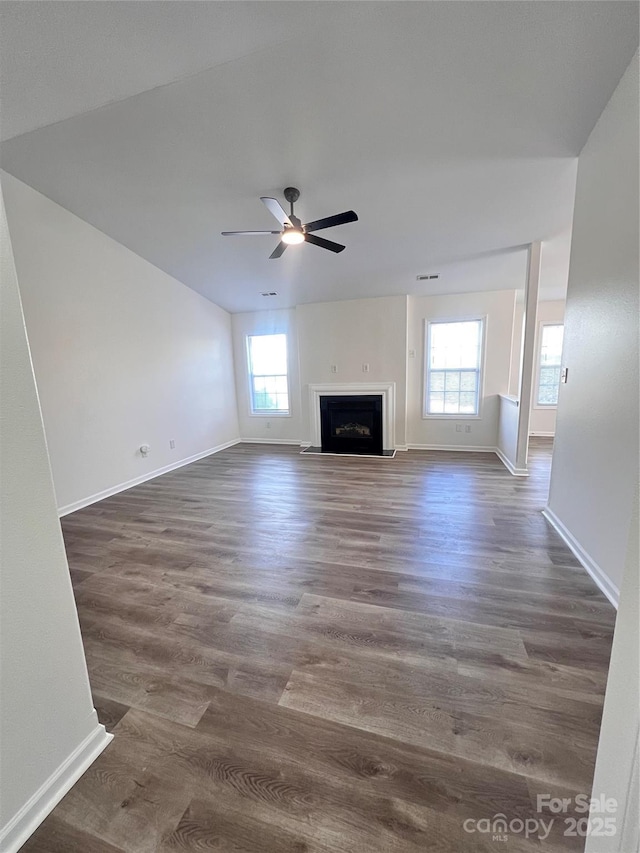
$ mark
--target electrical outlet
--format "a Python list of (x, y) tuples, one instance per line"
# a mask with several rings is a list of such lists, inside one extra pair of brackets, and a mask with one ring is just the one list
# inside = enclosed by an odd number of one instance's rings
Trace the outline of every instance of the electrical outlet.
[(462, 432), (462, 425), (460, 424), (456, 424), (455, 427), (455, 431), (458, 433)]
[(330, 370), (333, 374), (337, 373), (337, 365), (333, 364), (330, 366)]
[(268, 421), (266, 423), (266, 428), (269, 429), (271, 428), (271, 423), (272, 422)]
[(471, 433), (471, 426), (472, 425), (469, 424), (465, 425), (465, 433)]
[(175, 449), (175, 440), (171, 439), (169, 442), (170, 449)]
[(369, 372), (369, 364), (367, 363), (363, 363), (362, 366), (362, 372), (367, 373)]
[(415, 349), (409, 349), (408, 354), (410, 359), (411, 358), (415, 358), (416, 354), (416, 353)]

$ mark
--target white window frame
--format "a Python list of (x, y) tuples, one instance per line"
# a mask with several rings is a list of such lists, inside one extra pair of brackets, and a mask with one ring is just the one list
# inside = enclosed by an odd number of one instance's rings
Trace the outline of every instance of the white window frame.
[[(423, 364), (423, 380), (422, 385), (423, 395), (422, 418), (440, 420), (466, 420), (481, 419), (484, 396), (484, 385), (488, 315), (474, 315), (465, 317), (439, 318), (425, 319), (424, 323), (423, 338), (424, 353)], [(480, 355), (478, 373), (478, 409), (476, 414), (456, 413), (431, 413), (427, 412), (430, 366), (431, 326), (438, 324), (450, 324), (464, 322), (481, 322), (481, 332)]]
[[(265, 418), (284, 418), (291, 417), (291, 395), (290, 372), (289, 345), (289, 335), (283, 331), (257, 332), (247, 333), (245, 337), (245, 347), (247, 363), (248, 395), (248, 413), (250, 417)], [(265, 337), (274, 335), (284, 335), (286, 340), (287, 362), (287, 371), (286, 375), (287, 385), (287, 392), (289, 407), (287, 410), (263, 410), (254, 408), (253, 385), (253, 379), (250, 343), (250, 339), (256, 337)]]
[[(539, 323), (538, 330), (538, 339), (536, 351), (536, 370), (533, 401), (533, 408), (540, 410), (553, 410), (557, 409), (557, 403), (540, 403), (539, 400), (541, 362), (543, 339), (543, 328), (546, 326), (562, 326), (564, 331), (564, 320), (559, 321), (544, 321)], [(559, 366), (562, 370), (562, 352)], [(564, 333), (563, 335), (563, 347), (564, 345)]]

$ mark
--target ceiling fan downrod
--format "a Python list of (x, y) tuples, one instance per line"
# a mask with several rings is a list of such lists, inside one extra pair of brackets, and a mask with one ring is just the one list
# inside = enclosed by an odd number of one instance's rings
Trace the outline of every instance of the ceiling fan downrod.
[(290, 204), (290, 214), (289, 218), (293, 220), (297, 219), (294, 215), (294, 203), (298, 200), (300, 196), (300, 192), (297, 188), (293, 187), (288, 187), (284, 189), (283, 194), (285, 198)]

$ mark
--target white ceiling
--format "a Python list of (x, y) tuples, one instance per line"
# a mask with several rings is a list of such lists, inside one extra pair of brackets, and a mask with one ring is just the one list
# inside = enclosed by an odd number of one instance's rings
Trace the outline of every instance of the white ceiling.
[[(13, 138), (3, 144), (2, 167), (207, 297), (231, 311), (399, 293), (459, 292), (520, 286), (524, 276), (524, 243), (543, 239), (543, 297), (558, 298), (566, 286), (577, 155), (638, 45), (638, 5), (634, 2), (330, 2), (142, 2), (2, 2), (2, 134)], [(281, 260), (268, 260), (275, 238), (222, 238), (220, 230), (273, 228), (275, 224), (257, 197), (278, 194), (290, 183), (303, 190), (296, 211), (304, 221), (354, 208), (361, 221), (321, 233), (348, 246), (339, 256), (305, 245), (289, 248)], [(416, 283), (418, 273), (440, 272), (438, 282)], [(259, 292), (276, 289), (279, 295), (266, 301)]]
[[(46, 0), (42, 2), (3, 0), (0, 6), (0, 49), (3, 74), (1, 98), (3, 140), (120, 100), (297, 37), (329, 23), (325, 3), (209, 2), (157, 2), (150, 0), (79, 2), (72, 0)], [(340, 3), (331, 16), (344, 13)]]

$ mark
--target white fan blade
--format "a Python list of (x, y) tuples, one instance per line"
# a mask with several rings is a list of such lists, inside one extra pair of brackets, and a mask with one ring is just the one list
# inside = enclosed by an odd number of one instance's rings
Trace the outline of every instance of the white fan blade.
[(269, 197), (261, 197), (261, 200), (276, 219), (283, 225), (287, 225), (292, 226), (293, 224), (288, 216), (280, 204), (276, 199)]

